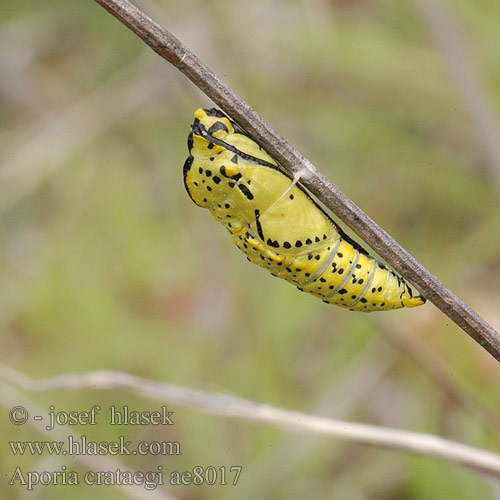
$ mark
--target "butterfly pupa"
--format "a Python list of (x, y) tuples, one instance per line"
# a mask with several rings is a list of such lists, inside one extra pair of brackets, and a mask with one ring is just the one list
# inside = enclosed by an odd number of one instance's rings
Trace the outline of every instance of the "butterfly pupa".
[(314, 200), (278, 166), (277, 162), (220, 111), (215, 109), (197, 109), (188, 139), (189, 154), (183, 169), (185, 187), (192, 200), (201, 207), (207, 208), (215, 219), (225, 226), (237, 247), (247, 256), (248, 260), (265, 268), (275, 276), (285, 279), (302, 291), (310, 293), (326, 302), (356, 311), (368, 312), (418, 306), (425, 303), (425, 298), (412, 289), (405, 279), (373, 257), (343, 232)]

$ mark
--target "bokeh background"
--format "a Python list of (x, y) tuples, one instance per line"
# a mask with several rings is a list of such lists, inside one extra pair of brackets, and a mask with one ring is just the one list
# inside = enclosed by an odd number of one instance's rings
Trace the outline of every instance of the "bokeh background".
[[(182, 166), (187, 154), (186, 138), (194, 109), (212, 104), (184, 76), (159, 57), (93, 1), (2, 2), (0, 17), (0, 361), (36, 379), (99, 369), (119, 370), (154, 380), (244, 397), (255, 401), (314, 414), (429, 433), (499, 452), (499, 364), (430, 303), (418, 309), (363, 315), (328, 306), (247, 263), (220, 226), (187, 198), (182, 181)], [(180, 3), (158, 0), (138, 4), (178, 37), (351, 198), (438, 277), (498, 330), (500, 326), (500, 141), (500, 3), (493, 0), (324, 0), (302, 1), (186, 0)], [(165, 486), (160, 491), (178, 499), (486, 499), (500, 498), (498, 482), (441, 460), (288, 433), (262, 425), (212, 416), (175, 406), (175, 426), (115, 428), (105, 424), (67, 429), (99, 441), (126, 435), (128, 440), (168, 440), (181, 442), (182, 456), (117, 457), (126, 470), (192, 470), (194, 466), (244, 466), (237, 486)], [(71, 457), (12, 456), (6, 440), (49, 439), (29, 426), (15, 427), (7, 419), (9, 403), (3, 398), (0, 496), (11, 499), (130, 498), (128, 493), (111, 486), (46, 486), (31, 491), (7, 484), (18, 464), (24, 470), (87, 470)], [(127, 405), (136, 410), (155, 410), (160, 404), (122, 391), (60, 391), (29, 395), (40, 407), (82, 411), (94, 406)]]

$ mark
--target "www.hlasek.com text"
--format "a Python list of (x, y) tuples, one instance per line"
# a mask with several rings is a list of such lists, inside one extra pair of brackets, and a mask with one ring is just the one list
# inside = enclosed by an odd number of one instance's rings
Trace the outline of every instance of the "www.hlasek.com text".
[(135, 446), (123, 436), (119, 436), (118, 440), (100, 441), (96, 441), (90, 440), (84, 435), (77, 437), (70, 435), (66, 441), (10, 441), (9, 444), (12, 454), (20, 456), (27, 455), (33, 455), (40, 456), (46, 454), (56, 456), (101, 455), (152, 455), (156, 456), (177, 455), (181, 455), (181, 446), (179, 442), (175, 441), (140, 441)]

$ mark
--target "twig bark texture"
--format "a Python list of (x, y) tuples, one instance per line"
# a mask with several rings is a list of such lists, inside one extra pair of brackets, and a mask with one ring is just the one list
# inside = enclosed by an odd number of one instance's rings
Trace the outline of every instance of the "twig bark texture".
[(397, 271), (416, 286), (423, 295), (482, 346), (500, 362), (500, 334), (464, 303), (372, 220), (352, 201), (327, 179), (304, 157), (278, 134), (244, 101), (225, 84), (186, 47), (175, 37), (127, 0), (95, 0), (137, 35), (158, 54), (176, 67), (220, 107), (226, 113), (239, 124), (287, 170), (293, 175), (300, 175), (300, 182), (369, 245)]

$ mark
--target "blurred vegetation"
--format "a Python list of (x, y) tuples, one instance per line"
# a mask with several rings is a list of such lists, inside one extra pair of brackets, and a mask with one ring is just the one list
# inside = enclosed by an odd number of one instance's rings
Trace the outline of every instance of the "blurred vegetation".
[[(470, 404), (497, 413), (500, 385), (498, 364), (433, 306), (364, 316), (328, 306), (247, 263), (219, 225), (187, 198), (180, 173), (187, 153), (186, 137), (194, 108), (211, 104), (186, 78), (153, 53), (94, 2), (3, 0), (0, 16), (0, 161), (0, 345), (1, 361), (35, 378), (100, 369), (115, 369), (161, 381), (237, 395), (273, 405), (351, 420), (430, 433), (500, 452), (498, 429), (470, 410), (386, 334), (390, 329), (439, 354), (444, 371)], [(500, 273), (498, 183), (484, 168), (484, 153), (476, 130), (414, 3), (391, 0), (241, 1), (158, 1), (140, 4), (187, 45), (366, 212), (491, 324), (499, 328)], [(181, 442), (182, 456), (118, 457), (127, 470), (191, 470), (195, 466), (244, 466), (237, 486), (180, 486), (166, 489), (177, 499), (456, 499), (498, 499), (498, 485), (463, 468), (431, 459), (286, 433), (258, 425), (214, 417), (181, 408), (175, 409), (175, 427), (112, 427), (106, 424), (72, 429), (94, 440), (168, 440)], [(127, 498), (118, 488), (45, 486), (33, 494), (7, 483), (18, 464), (25, 470), (86, 469), (68, 457), (14, 457), (5, 440), (46, 439), (27, 427), (12, 427), (3, 408), (0, 424), (4, 438), (0, 455), (2, 498), (81, 499), (104, 494), (109, 500)], [(500, 109), (499, 39), (500, 4), (492, 0), (449, 2), (478, 65), (492, 109)], [(39, 394), (34, 400), (44, 409), (87, 410), (95, 404), (153, 411), (159, 405), (121, 392), (86, 391)]]

